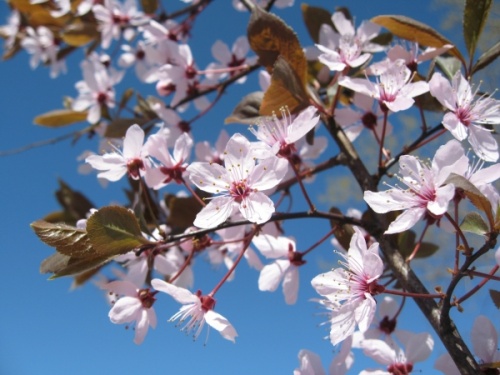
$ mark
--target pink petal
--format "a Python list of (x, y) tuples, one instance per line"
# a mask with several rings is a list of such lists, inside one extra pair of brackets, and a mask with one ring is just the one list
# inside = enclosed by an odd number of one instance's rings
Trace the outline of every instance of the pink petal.
[[(244, 218), (248, 220), (253, 223), (261, 224), (267, 222), (275, 211), (274, 202), (264, 194), (260, 192), (255, 192), (248, 197), (243, 199), (240, 205), (239, 204), (239, 209)], [(202, 211), (206, 209), (205, 207)], [(198, 221), (198, 215), (197, 218)]]
[(296, 303), (298, 295), (299, 283), (299, 274), (298, 267), (291, 265), (288, 270), (285, 274), (283, 280), (283, 291), (285, 298), (285, 302), (290, 305)]
[(211, 200), (207, 206), (203, 207), (201, 211), (197, 215), (195, 220), (193, 224), (199, 228), (213, 228), (226, 221), (233, 212), (233, 206), (234, 198), (226, 196), (221, 197), (216, 197)]
[(258, 282), (259, 290), (264, 291), (268, 291), (272, 292), (276, 290), (284, 276), (285, 273), (290, 266), (290, 262), (287, 260), (278, 260), (271, 264), (264, 266), (261, 271), (259, 277)]
[(136, 297), (130, 297), (126, 296), (118, 299), (113, 306), (108, 315), (111, 321), (116, 324), (128, 323), (133, 321), (137, 319), (138, 315), (143, 308), (140, 300)]

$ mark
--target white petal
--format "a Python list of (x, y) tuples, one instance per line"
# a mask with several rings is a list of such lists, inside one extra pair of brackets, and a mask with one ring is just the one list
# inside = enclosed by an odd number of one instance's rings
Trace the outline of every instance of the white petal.
[(280, 283), (283, 278), (286, 271), (290, 266), (290, 262), (287, 260), (278, 260), (271, 264), (264, 266), (260, 273), (258, 281), (259, 290), (264, 291), (268, 291), (272, 292), (276, 290)]
[(299, 274), (298, 267), (291, 265), (285, 274), (283, 280), (283, 291), (285, 298), (285, 302), (290, 305), (296, 303), (298, 295), (299, 283)]
[(188, 290), (184, 288), (178, 287), (172, 284), (166, 282), (160, 279), (154, 279), (150, 282), (154, 289), (168, 294), (178, 302), (182, 304), (200, 303), (199, 298)]
[(225, 339), (235, 342), (235, 338), (238, 336), (236, 331), (226, 318), (212, 310), (210, 310), (205, 313), (205, 319), (208, 324), (215, 329), (220, 332), (220, 333)]
[(400, 215), (391, 223), (389, 227), (384, 233), (386, 234), (399, 233), (411, 228), (422, 218), (425, 213), (426, 208), (411, 208), (404, 212)]
[(195, 220), (193, 224), (200, 228), (213, 228), (226, 221), (233, 212), (233, 205), (234, 199), (231, 197), (224, 196), (222, 197), (216, 197), (211, 200), (207, 206), (203, 207), (201, 211), (197, 215)]
[(244, 218), (248, 220), (253, 223), (261, 224), (267, 222), (275, 211), (274, 202), (264, 194), (259, 192), (255, 192), (248, 197), (243, 199), (243, 200), (239, 206), (239, 209)]
[(111, 321), (116, 324), (128, 323), (136, 320), (137, 315), (143, 307), (140, 300), (136, 297), (131, 297), (125, 296), (117, 300), (108, 314)]
[(496, 329), (490, 320), (490, 319), (483, 315), (479, 315), (475, 320), (472, 330), (471, 337), (473, 348), (475, 353), (483, 362), (488, 363), (493, 362), (497, 351), (498, 343), (498, 338)]
[(144, 132), (140, 126), (135, 124), (128, 128), (123, 143), (123, 156), (127, 159), (139, 156), (144, 142)]

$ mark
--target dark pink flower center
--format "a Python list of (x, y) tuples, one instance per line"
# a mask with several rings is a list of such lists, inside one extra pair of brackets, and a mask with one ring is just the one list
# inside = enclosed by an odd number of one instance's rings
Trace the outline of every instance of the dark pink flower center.
[(214, 309), (216, 302), (216, 300), (212, 297), (208, 295), (202, 295), (200, 290), (199, 289), (196, 293), (201, 302), (201, 307), (204, 312), (206, 312)]
[(177, 165), (171, 168), (163, 166), (164, 167), (160, 167), (160, 171), (166, 176), (165, 180), (162, 182), (166, 183), (170, 183), (173, 179), (176, 183), (181, 184), (183, 181), (182, 175), (186, 168), (180, 165)]
[(409, 363), (396, 363), (389, 366), (388, 365), (387, 371), (392, 374), (397, 375), (406, 375), (411, 373), (413, 369), (413, 364)]
[(377, 123), (377, 118), (375, 114), (371, 112), (367, 112), (362, 116), (361, 121), (364, 127), (365, 127), (368, 129), (372, 130), (376, 127)]
[(303, 254), (300, 252), (295, 252), (292, 244), (289, 244), (288, 254), (288, 258), (291, 264), (295, 265), (296, 266), (300, 266), (306, 263), (305, 259), (304, 261), (303, 258)]
[(388, 335), (394, 332), (396, 325), (396, 319), (389, 319), (389, 317), (388, 316), (384, 316), (384, 318), (380, 321), (379, 325), (379, 329), (383, 332)]
[(241, 203), (243, 199), (249, 196), (252, 191), (252, 189), (247, 185), (246, 180), (242, 180), (238, 182), (233, 182), (229, 192), (236, 202)]
[(138, 179), (140, 174), (140, 170), (144, 170), (144, 164), (142, 159), (138, 158), (136, 158), (128, 160), (127, 165), (127, 169), (130, 176), (135, 179)]
[(455, 113), (460, 122), (466, 126), (468, 126), (471, 124), (472, 120), (471, 112), (470, 109), (461, 107), (458, 107)]
[(138, 297), (141, 302), (142, 306), (146, 308), (151, 308), (155, 301), (156, 301), (155, 294), (158, 293), (157, 291), (151, 292), (149, 288), (144, 288), (146, 289), (140, 289), (138, 292)]

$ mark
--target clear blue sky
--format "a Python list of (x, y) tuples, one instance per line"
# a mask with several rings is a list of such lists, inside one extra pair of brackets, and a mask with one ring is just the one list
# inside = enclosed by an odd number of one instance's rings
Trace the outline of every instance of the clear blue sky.
[[(221, 338), (213, 329), (205, 346), (205, 331), (195, 343), (166, 320), (180, 307), (167, 296), (162, 296), (155, 305), (159, 320), (157, 330), (150, 330), (143, 345), (137, 346), (132, 342), (133, 332), (125, 330), (124, 326), (111, 324), (107, 316), (109, 309), (101, 292), (91, 284), (70, 292), (71, 278), (47, 281), (47, 275), (39, 275), (39, 263), (54, 251), (39, 241), (28, 224), (59, 208), (53, 193), (57, 188), (57, 179), (61, 178), (74, 188), (83, 192), (99, 207), (114, 201), (125, 202), (120, 183), (101, 190), (94, 175), (82, 176), (77, 173), (76, 157), (85, 149), (96, 150), (96, 142), (83, 139), (73, 146), (66, 142), (34, 149), (15, 155), (2, 157), (2, 216), (0, 225), (3, 270), (0, 274), (0, 290), (3, 302), (0, 311), (0, 374), (5, 375), (178, 374), (291, 374), (297, 363), (298, 350), (305, 348), (320, 354), (326, 367), (330, 363), (334, 349), (324, 337), (328, 331), (318, 326), (325, 318), (316, 315), (323, 311), (309, 299), (317, 297), (309, 282), (316, 274), (324, 271), (324, 262), (336, 263), (331, 246), (325, 246), (308, 260), (308, 265), (301, 269), (301, 284), (298, 304), (286, 306), (280, 289), (274, 293), (259, 292), (257, 286), (258, 273), (243, 264), (237, 270), (235, 281), (225, 284), (218, 294), (217, 311), (227, 317), (239, 332), (235, 345)], [(1, 110), (0, 151), (14, 149), (31, 143), (65, 134), (80, 126), (56, 130), (47, 129), (32, 125), (33, 117), (49, 110), (61, 108), (62, 96), (76, 97), (74, 83), (82, 77), (75, 58), (68, 62), (68, 74), (52, 80), (47, 69), (29, 70), (28, 55), (21, 53), (13, 59), (0, 64), (0, 106)], [(210, 47), (217, 38), (229, 44), (245, 32), (248, 15), (234, 11), (227, 1), (215, 1), (197, 23), (193, 31), (192, 50), (201, 68), (210, 61)], [(430, 11), (430, 1), (351, 1), (347, 3), (337, 2), (331, 5), (348, 5), (355, 16), (357, 26), (363, 20), (381, 14), (403, 14), (434, 25), (440, 15)], [(255, 74), (247, 86), (229, 89), (220, 105), (196, 125), (195, 134), (199, 140), (223, 126), (223, 121), (244, 93), (257, 89)], [(302, 248), (308, 247), (328, 229), (328, 222), (303, 222), (288, 226)], [(195, 287), (209, 292), (223, 274), (223, 270), (212, 270), (206, 261), (197, 259)], [(304, 46), (312, 44), (301, 23), (299, 4), (293, 8), (276, 12), (296, 29)], [(427, 324), (415, 324), (420, 313), (415, 311), (401, 323), (403, 328), (419, 331), (430, 329)], [(9, 12), (3, 1), (0, 5), (0, 22), (4, 23)], [(490, 308), (488, 303), (481, 299), (479, 305), (470, 311), (475, 313), (483, 307)], [(243, 126), (233, 125), (228, 131), (247, 131)], [(422, 364), (420, 368), (427, 375), (435, 372)], [(438, 343), (433, 358), (444, 351)], [(327, 187), (319, 185), (317, 195), (325, 193)], [(309, 4), (324, 5), (325, 1), (315, 0)], [(364, 368), (357, 356), (357, 370)], [(305, 236), (303, 225), (308, 225)]]

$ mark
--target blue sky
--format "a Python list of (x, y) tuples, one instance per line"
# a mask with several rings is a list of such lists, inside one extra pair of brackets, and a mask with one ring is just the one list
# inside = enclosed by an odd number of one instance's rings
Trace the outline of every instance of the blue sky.
[[(259, 292), (257, 286), (258, 273), (243, 264), (237, 270), (235, 281), (224, 285), (218, 294), (217, 311), (227, 317), (239, 332), (235, 345), (221, 338), (216, 331), (211, 331), (206, 345), (204, 331), (195, 343), (167, 320), (180, 307), (166, 295), (155, 304), (159, 320), (157, 329), (149, 332), (144, 343), (139, 347), (132, 342), (134, 333), (122, 326), (111, 324), (107, 316), (109, 309), (101, 292), (91, 284), (70, 292), (71, 278), (50, 281), (38, 271), (40, 262), (54, 251), (39, 241), (29, 227), (30, 223), (59, 208), (54, 195), (59, 177), (75, 189), (83, 192), (99, 207), (114, 201), (125, 202), (121, 184), (110, 185), (106, 190), (100, 187), (94, 175), (83, 176), (77, 173), (76, 157), (85, 149), (97, 149), (96, 141), (83, 139), (73, 146), (68, 141), (2, 157), (2, 214), (0, 230), (2, 240), (3, 270), (0, 274), (0, 289), (3, 300), (0, 312), (0, 375), (65, 375), (158, 373), (163, 374), (291, 374), (297, 363), (299, 349), (306, 348), (320, 354), (325, 366), (330, 362), (334, 349), (324, 337), (328, 331), (318, 325), (325, 319), (318, 314), (323, 311), (309, 299), (317, 297), (309, 282), (318, 273), (325, 271), (325, 264), (335, 264), (331, 246), (324, 246), (308, 259), (308, 265), (300, 270), (302, 282), (297, 305), (286, 306), (280, 289), (274, 293)], [(10, 150), (77, 130), (79, 125), (56, 130), (31, 125), (34, 117), (49, 110), (61, 108), (63, 96), (76, 97), (74, 83), (82, 78), (77, 58), (69, 59), (68, 74), (52, 80), (47, 69), (30, 70), (26, 53), (22, 53), (0, 65), (0, 90), (2, 121), (0, 128), (0, 151)], [(217, 38), (231, 45), (236, 38), (245, 33), (248, 16), (233, 10), (227, 2), (216, 1), (196, 24), (193, 31), (192, 50), (201, 68), (211, 61), (210, 47)], [(350, 0), (348, 5), (355, 17), (357, 26), (363, 20), (382, 14), (404, 14), (430, 24), (436, 24), (440, 15), (431, 11), (430, 1), (412, 1), (386, 0), (378, 2)], [(222, 126), (224, 119), (244, 94), (258, 88), (254, 74), (247, 86), (230, 88), (219, 106), (196, 125), (195, 136), (210, 138)], [(328, 223), (303, 221), (287, 225), (290, 235), (296, 236), (298, 247), (306, 248), (328, 230)], [(204, 259), (197, 259), (195, 287), (208, 293), (223, 275), (223, 270), (212, 269)], [(302, 25), (299, 6), (276, 12), (296, 29), (303, 46), (312, 44)], [(414, 310), (401, 322), (402, 327), (418, 332), (431, 329), (426, 323), (420, 323), (419, 312)], [(325, 193), (333, 175), (320, 177), (314, 194), (318, 197)], [(467, 312), (474, 313), (483, 310), (493, 311), (485, 297)], [(0, 5), (0, 22), (5, 22), (9, 10), (3, 1)], [(248, 132), (243, 126), (233, 125), (227, 128), (229, 132)], [(432, 359), (443, 352), (442, 347), (437, 344)], [(425, 374), (434, 373), (425, 365), (420, 365)], [(309, 4), (324, 6), (324, 1), (316, 0)], [(358, 355), (357, 369), (365, 368)], [(463, 333), (468, 338), (468, 328)]]

